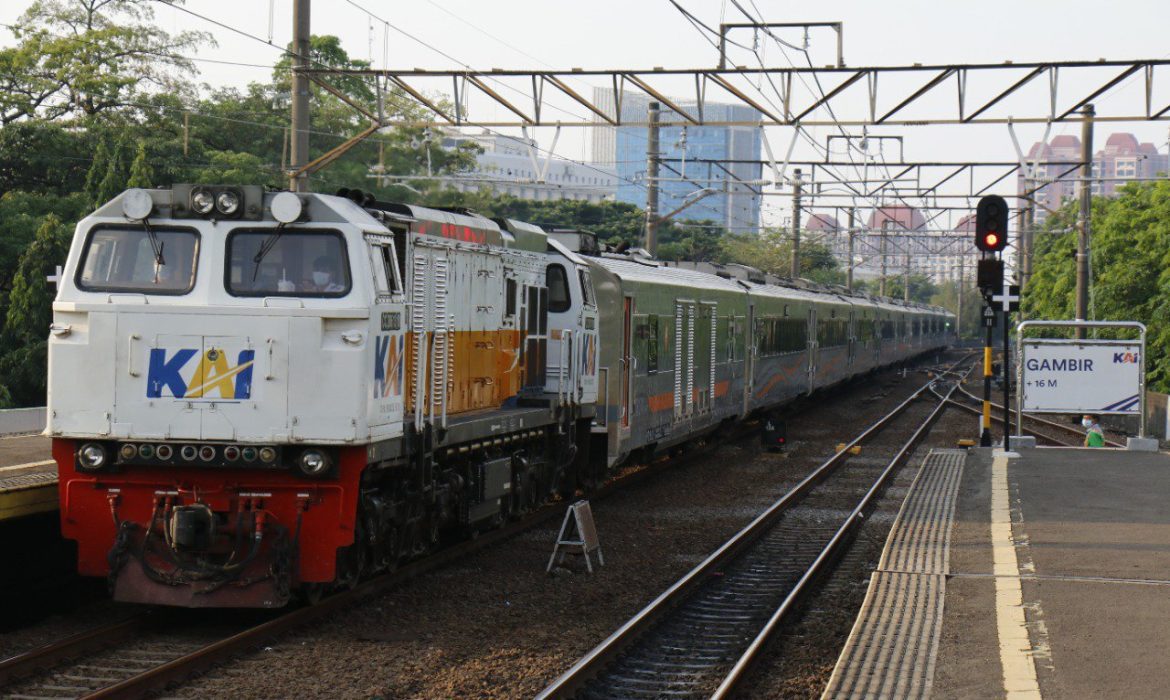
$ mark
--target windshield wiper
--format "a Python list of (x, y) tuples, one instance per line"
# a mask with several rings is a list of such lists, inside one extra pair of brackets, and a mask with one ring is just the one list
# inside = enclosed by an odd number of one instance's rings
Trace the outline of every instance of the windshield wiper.
[(254, 270), (252, 280), (254, 283), (258, 273), (259, 267), (265, 257), (270, 251), (281, 236), (285, 225), (283, 222), (277, 225), (273, 232), (263, 241), (257, 254), (253, 258), (254, 264)]
[(142, 220), (143, 225), (146, 230), (155, 260), (156, 266), (161, 266), (166, 264), (163, 255), (163, 251), (164, 243), (160, 241), (145, 217)]

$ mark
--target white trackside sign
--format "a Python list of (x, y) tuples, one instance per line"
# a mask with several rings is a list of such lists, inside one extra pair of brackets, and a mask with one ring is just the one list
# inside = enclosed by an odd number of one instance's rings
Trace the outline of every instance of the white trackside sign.
[(1021, 389), (1024, 412), (1052, 413), (1139, 414), (1142, 373), (1144, 365), (1139, 342), (1111, 340), (1107, 341), (1025, 340), (1022, 344), (1022, 374)]

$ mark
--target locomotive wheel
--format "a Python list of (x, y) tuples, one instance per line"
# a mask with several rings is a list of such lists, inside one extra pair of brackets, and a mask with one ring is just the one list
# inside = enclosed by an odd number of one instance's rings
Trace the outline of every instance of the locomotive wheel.
[(347, 589), (352, 589), (360, 582), (369, 567), (370, 561), (369, 549), (362, 521), (359, 517), (355, 531), (355, 539), (354, 544), (339, 552), (337, 565), (338, 579), (338, 586)]
[(308, 605), (317, 605), (326, 595), (330, 588), (329, 584), (317, 583), (310, 583), (308, 584), (303, 584), (301, 588), (301, 596)]

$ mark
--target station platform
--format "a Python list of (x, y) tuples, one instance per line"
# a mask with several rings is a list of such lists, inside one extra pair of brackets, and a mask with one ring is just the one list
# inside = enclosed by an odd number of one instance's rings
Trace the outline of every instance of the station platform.
[(37, 435), (0, 438), (0, 522), (33, 514), (55, 511), (58, 507), (56, 464), (50, 459), (51, 443), (49, 438)]
[(1164, 654), (1170, 643), (1170, 455), (1109, 449), (1059, 448), (1021, 449), (1016, 459), (986, 448), (969, 450), (934, 450), (924, 461), (888, 539), (857, 620), (826, 689), (823, 698), (1003, 698), (1166, 697), (1170, 673)]

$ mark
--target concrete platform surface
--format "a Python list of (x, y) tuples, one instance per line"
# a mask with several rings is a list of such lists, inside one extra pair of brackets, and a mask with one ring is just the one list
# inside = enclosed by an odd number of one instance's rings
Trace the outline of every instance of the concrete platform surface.
[[(1039, 448), (1020, 451), (1020, 458), (995, 457), (990, 449), (971, 450), (964, 461), (954, 504), (944, 506), (951, 521), (947, 541), (936, 544), (946, 557), (941, 625), (935, 624), (930, 676), (922, 696), (976, 698), (1170, 698), (1170, 665), (1166, 661), (1170, 633), (1170, 455), (1106, 449)], [(908, 608), (868, 615), (879, 620), (901, 615), (903, 629), (929, 629), (933, 625)], [(874, 663), (860, 676), (889, 674), (888, 652), (867, 650)], [(866, 609), (882, 606), (868, 599), (851, 637), (881, 637), (866, 629)], [(935, 575), (927, 570), (875, 571), (875, 581), (892, 573), (917, 577)], [(897, 693), (838, 692), (825, 697), (897, 697)], [(855, 661), (843, 655), (837, 669)]]
[(38, 513), (53, 511), (58, 508), (56, 464), (51, 461), (51, 442), (49, 438), (36, 435), (0, 438), (0, 521)]

